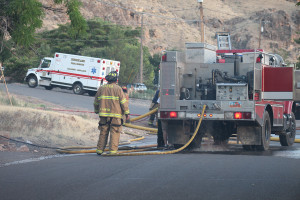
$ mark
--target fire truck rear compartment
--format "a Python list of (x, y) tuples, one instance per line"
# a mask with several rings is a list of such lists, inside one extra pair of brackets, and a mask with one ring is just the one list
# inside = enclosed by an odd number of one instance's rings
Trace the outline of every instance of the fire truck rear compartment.
[[(199, 144), (204, 136), (212, 136), (215, 143), (226, 142), (231, 135), (237, 133), (237, 139), (246, 147), (250, 146), (252, 147), (256, 146), (263, 150), (268, 149), (271, 131), (275, 130), (274, 134), (285, 135), (290, 119), (290, 106), (286, 106), (292, 104), (293, 96), (293, 68), (285, 67), (282, 62), (277, 62), (278, 66), (273, 66), (275, 62), (271, 62), (272, 55), (259, 51), (252, 50), (251, 52), (243, 51), (229, 55), (224, 55), (224, 63), (217, 63), (215, 48), (211, 45), (204, 44), (188, 43), (187, 48), (184, 52), (168, 51), (161, 63), (161, 93), (160, 118), (168, 123), (168, 139), (171, 144), (185, 144), (193, 131), (195, 122), (200, 117), (199, 114), (203, 106), (207, 106), (203, 119), (203, 123), (194, 142)], [(168, 113), (177, 112), (175, 119), (168, 116)], [(257, 63), (256, 58), (260, 54), (264, 55), (261, 61)]]

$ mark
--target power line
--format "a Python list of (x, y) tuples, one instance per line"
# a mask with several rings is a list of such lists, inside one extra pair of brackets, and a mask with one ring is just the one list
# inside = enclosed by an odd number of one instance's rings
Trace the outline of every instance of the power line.
[(65, 41), (71, 41), (86, 42), (92, 41), (101, 42), (116, 41), (137, 40), (137, 38), (119, 39), (109, 40), (95, 40), (91, 39), (87, 40), (83, 40), (75, 39), (77, 40), (71, 39), (69, 39), (65, 38), (67, 39), (52, 38), (39, 38), (37, 39), (46, 40), (50, 40)]

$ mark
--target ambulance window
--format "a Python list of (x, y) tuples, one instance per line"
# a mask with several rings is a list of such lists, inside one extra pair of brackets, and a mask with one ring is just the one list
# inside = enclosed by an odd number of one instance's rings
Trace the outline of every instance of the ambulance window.
[(43, 60), (42, 65), (41, 63), (41, 68), (49, 68), (51, 63), (51, 60), (45, 60), (47, 59)]

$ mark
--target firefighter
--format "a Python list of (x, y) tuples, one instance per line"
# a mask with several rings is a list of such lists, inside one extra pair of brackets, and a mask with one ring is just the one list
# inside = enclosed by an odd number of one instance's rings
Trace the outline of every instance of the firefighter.
[(121, 87), (116, 84), (118, 79), (118, 75), (116, 71), (111, 71), (105, 78), (108, 82), (108, 84), (104, 85), (99, 88), (95, 97), (94, 104), (94, 112), (99, 115), (100, 119), (98, 128), (100, 132), (96, 153), (101, 156), (106, 146), (108, 140), (108, 136), (110, 133), (109, 149), (109, 153), (112, 154), (117, 153), (118, 149), (120, 134), (122, 130), (122, 124), (123, 122), (122, 115), (125, 115), (127, 120), (129, 117), (129, 113), (128, 102), (124, 93)]
[(262, 54), (258, 54), (260, 55), (256, 58), (256, 63), (261, 63), (263, 57)]
[[(153, 98), (149, 109), (150, 111), (159, 107), (158, 99), (159, 97), (159, 90), (157, 90)], [(155, 126), (154, 122), (155, 116), (157, 119), (157, 113), (158, 112), (154, 113), (150, 116), (148, 123), (149, 126)]]

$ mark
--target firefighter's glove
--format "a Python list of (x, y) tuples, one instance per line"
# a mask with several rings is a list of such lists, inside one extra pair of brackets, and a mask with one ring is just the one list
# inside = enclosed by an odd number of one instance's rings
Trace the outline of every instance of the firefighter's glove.
[(130, 123), (130, 116), (129, 115), (125, 115), (126, 117), (126, 123)]

